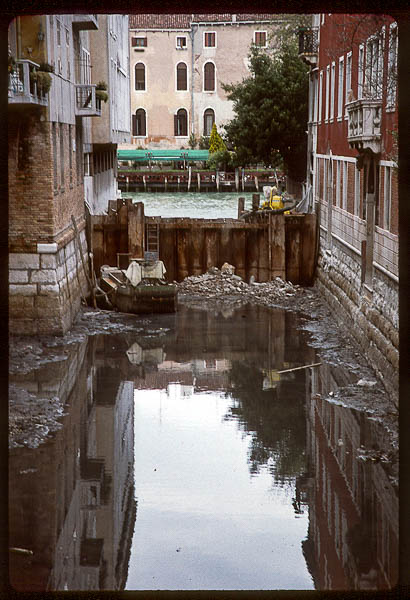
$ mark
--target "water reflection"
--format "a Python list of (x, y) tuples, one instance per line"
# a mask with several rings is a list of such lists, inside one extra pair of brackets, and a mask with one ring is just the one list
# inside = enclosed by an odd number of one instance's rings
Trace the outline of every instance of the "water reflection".
[[(353, 375), (329, 365), (284, 373), (280, 371), (317, 361), (295, 314), (255, 307), (206, 311), (182, 306), (176, 314), (151, 316), (144, 334), (101, 335), (72, 346), (67, 360), (26, 375), (13, 376), (13, 384), (42, 398), (58, 399), (66, 406), (61, 429), (37, 449), (17, 448), (10, 453), (10, 547), (29, 550), (32, 554), (10, 553), (10, 581), (17, 590), (229, 589), (381, 589), (393, 586), (397, 578), (398, 499), (382, 457), (387, 441), (380, 426), (360, 412), (333, 403), (327, 393), (354, 380)], [(377, 452), (378, 460), (363, 460), (370, 449)]]

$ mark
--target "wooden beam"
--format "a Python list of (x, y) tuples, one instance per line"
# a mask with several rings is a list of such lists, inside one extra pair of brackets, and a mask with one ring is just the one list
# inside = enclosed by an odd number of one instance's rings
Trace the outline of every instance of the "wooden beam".
[(286, 277), (286, 269), (285, 236), (285, 218), (283, 214), (274, 214), (270, 213), (269, 216), (270, 244), (270, 276), (271, 280), (278, 276), (284, 280)]

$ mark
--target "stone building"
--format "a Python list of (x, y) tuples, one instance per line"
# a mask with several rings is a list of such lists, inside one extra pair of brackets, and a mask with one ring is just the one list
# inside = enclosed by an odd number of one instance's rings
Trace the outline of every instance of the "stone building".
[(312, 16), (312, 27), (300, 31), (300, 57), (311, 65), (310, 75), (307, 178), (312, 203), (320, 218), (320, 243), (318, 273), (318, 284), (340, 319), (347, 323), (373, 366), (382, 377), (388, 390), (395, 393), (398, 388), (398, 246), (397, 107), (397, 23), (390, 17), (375, 15), (318, 14)]
[[(81, 298), (88, 295), (87, 273), (88, 267), (85, 200), (91, 211), (101, 212), (116, 195), (116, 146), (119, 139), (126, 140), (129, 133), (129, 96), (128, 73), (124, 67), (118, 68), (119, 59), (126, 65), (128, 58), (127, 30), (129, 17), (120, 15), (101, 16), (91, 15), (40, 15), (15, 18), (9, 28), (9, 76), (8, 99), (9, 171), (9, 255), (10, 331), (17, 334), (62, 334), (69, 329), (79, 309)], [(102, 101), (96, 85), (100, 81), (107, 83), (108, 103)], [(117, 111), (125, 117), (121, 122), (114, 121), (112, 115)], [(94, 127), (93, 122), (100, 120), (100, 127)], [(93, 74), (93, 63), (98, 66)]]
[(188, 147), (189, 135), (194, 134), (197, 138), (210, 135), (213, 123), (219, 126), (233, 117), (232, 102), (228, 100), (221, 85), (239, 82), (249, 74), (247, 59), (252, 42), (261, 47), (266, 47), (275, 27), (283, 21), (278, 15), (270, 14), (138, 14), (129, 16), (132, 132), (131, 143), (144, 148), (171, 148)]

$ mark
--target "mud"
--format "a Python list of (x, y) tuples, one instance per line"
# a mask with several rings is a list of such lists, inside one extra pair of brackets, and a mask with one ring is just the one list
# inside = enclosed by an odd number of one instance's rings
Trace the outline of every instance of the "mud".
[[(178, 285), (179, 291), (178, 302), (203, 310), (230, 311), (237, 307), (247, 304), (281, 308), (299, 313), (303, 329), (309, 332), (312, 346), (316, 348), (319, 361), (342, 369), (347, 374), (335, 391), (329, 392), (328, 401), (365, 412), (373, 419), (382, 424), (390, 439), (391, 452), (387, 459), (396, 463), (398, 448), (398, 420), (397, 399), (386, 393), (382, 382), (368, 365), (357, 345), (346, 329), (337, 326), (328, 307), (315, 288), (303, 288), (277, 278), (267, 283), (247, 283), (237, 276), (229, 264), (220, 270), (213, 267), (205, 275), (188, 277)], [(87, 336), (130, 332), (147, 334), (147, 328), (152, 328), (152, 321), (145, 315), (140, 316), (83, 307), (71, 331), (63, 337), (49, 336), (38, 338), (10, 337), (9, 364), (10, 374), (26, 374), (48, 363), (67, 360), (72, 347), (86, 340)], [(47, 434), (57, 429), (64, 409), (58, 398), (39, 398), (10, 384), (9, 412), (10, 446), (21, 445), (36, 447)], [(149, 335), (159, 335), (160, 331), (153, 329)], [(370, 460), (369, 456), (363, 455), (360, 460)]]

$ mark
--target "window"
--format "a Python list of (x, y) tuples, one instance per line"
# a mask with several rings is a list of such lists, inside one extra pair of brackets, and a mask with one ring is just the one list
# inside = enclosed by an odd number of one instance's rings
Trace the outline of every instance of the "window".
[(187, 47), (187, 40), (186, 36), (178, 36), (176, 39), (176, 48), (179, 49), (186, 49)]
[(66, 38), (66, 46), (69, 46), (70, 42), (70, 36), (69, 29), (67, 28), (65, 28)]
[(357, 166), (357, 163), (355, 166), (355, 186), (354, 207), (354, 214), (355, 216), (359, 216), (360, 199), (360, 171)]
[(57, 42), (57, 46), (61, 46), (61, 24), (59, 20), (57, 18), (56, 24)]
[(216, 45), (216, 33), (214, 32), (205, 32), (204, 35), (204, 47), (215, 47)]
[(145, 37), (132, 37), (132, 47), (142, 48), (147, 47), (147, 38)]
[(179, 63), (177, 66), (177, 90), (180, 91), (186, 91), (187, 89), (187, 67), (185, 63)]
[(342, 191), (342, 208), (347, 211), (347, 197), (348, 175), (348, 163), (347, 161), (343, 161), (343, 179), (342, 186), (343, 184)]
[(325, 121), (327, 122), (329, 118), (329, 98), (330, 78), (330, 66), (328, 65), (326, 69), (326, 83), (325, 104)]
[(366, 57), (365, 80), (365, 96), (371, 98), (381, 98), (382, 94), (383, 65), (382, 42), (382, 38), (381, 35), (375, 36), (366, 42)]
[(91, 74), (90, 53), (86, 49), (82, 47), (81, 49), (80, 68), (80, 83), (85, 84), (91, 84)]
[(387, 106), (390, 108), (394, 108), (396, 101), (397, 75), (397, 52), (398, 48), (397, 27), (396, 22), (390, 25), (389, 41), (388, 60), (387, 85)]
[(176, 115), (174, 115), (174, 136), (187, 136), (188, 127), (187, 124), (187, 111), (184, 109), (179, 109)]
[[(352, 52), (347, 53), (346, 64), (346, 77), (345, 98), (345, 104), (349, 103), (349, 101), (351, 101), (349, 94), (351, 91), (351, 85), (352, 63)], [(347, 109), (345, 109), (345, 117), (347, 117)]]
[(60, 137), (60, 166), (61, 182), (61, 186), (64, 187), (65, 175), (64, 171), (65, 167), (64, 162), (64, 127), (62, 123), (60, 123), (59, 133)]
[(364, 46), (360, 44), (359, 48), (358, 63), (358, 89), (357, 98), (360, 99), (363, 97), (363, 79), (364, 71), (363, 73), (364, 65)]
[(215, 113), (213, 109), (209, 108), (205, 110), (204, 115), (204, 122), (203, 135), (205, 136), (209, 136), (211, 135), (212, 127), (215, 121)]
[(256, 46), (262, 47), (266, 47), (267, 45), (266, 38), (267, 40), (266, 31), (256, 31), (254, 34), (254, 42)]
[(342, 118), (343, 109), (344, 89), (344, 57), (340, 57), (339, 60), (338, 84), (338, 118)]
[(55, 122), (53, 122), (52, 125), (52, 131), (53, 153), (53, 178), (54, 190), (57, 190), (58, 185), (57, 180), (58, 175), (57, 164), (57, 126)]
[(135, 90), (139, 91), (143, 91), (146, 90), (145, 77), (145, 65), (142, 63), (137, 63), (135, 66)]
[(336, 160), (336, 189), (335, 204), (337, 207), (341, 207), (340, 197), (341, 185), (341, 162), (340, 160)]
[(135, 115), (133, 115), (132, 120), (132, 136), (146, 136), (146, 113), (144, 109), (141, 108), (136, 111)]
[(334, 116), (335, 93), (335, 64), (333, 61), (331, 68), (331, 88), (330, 109), (330, 119), (333, 120)]
[(383, 228), (390, 231), (391, 211), (391, 192), (392, 184), (391, 186), (392, 178), (392, 168), (387, 166), (385, 167), (384, 188), (384, 211)]
[(322, 117), (322, 105), (323, 85), (323, 71), (320, 72), (319, 81), (319, 92), (318, 111), (318, 122), (321, 123)]
[(207, 62), (204, 66), (204, 91), (215, 91), (215, 66), (212, 62)]

